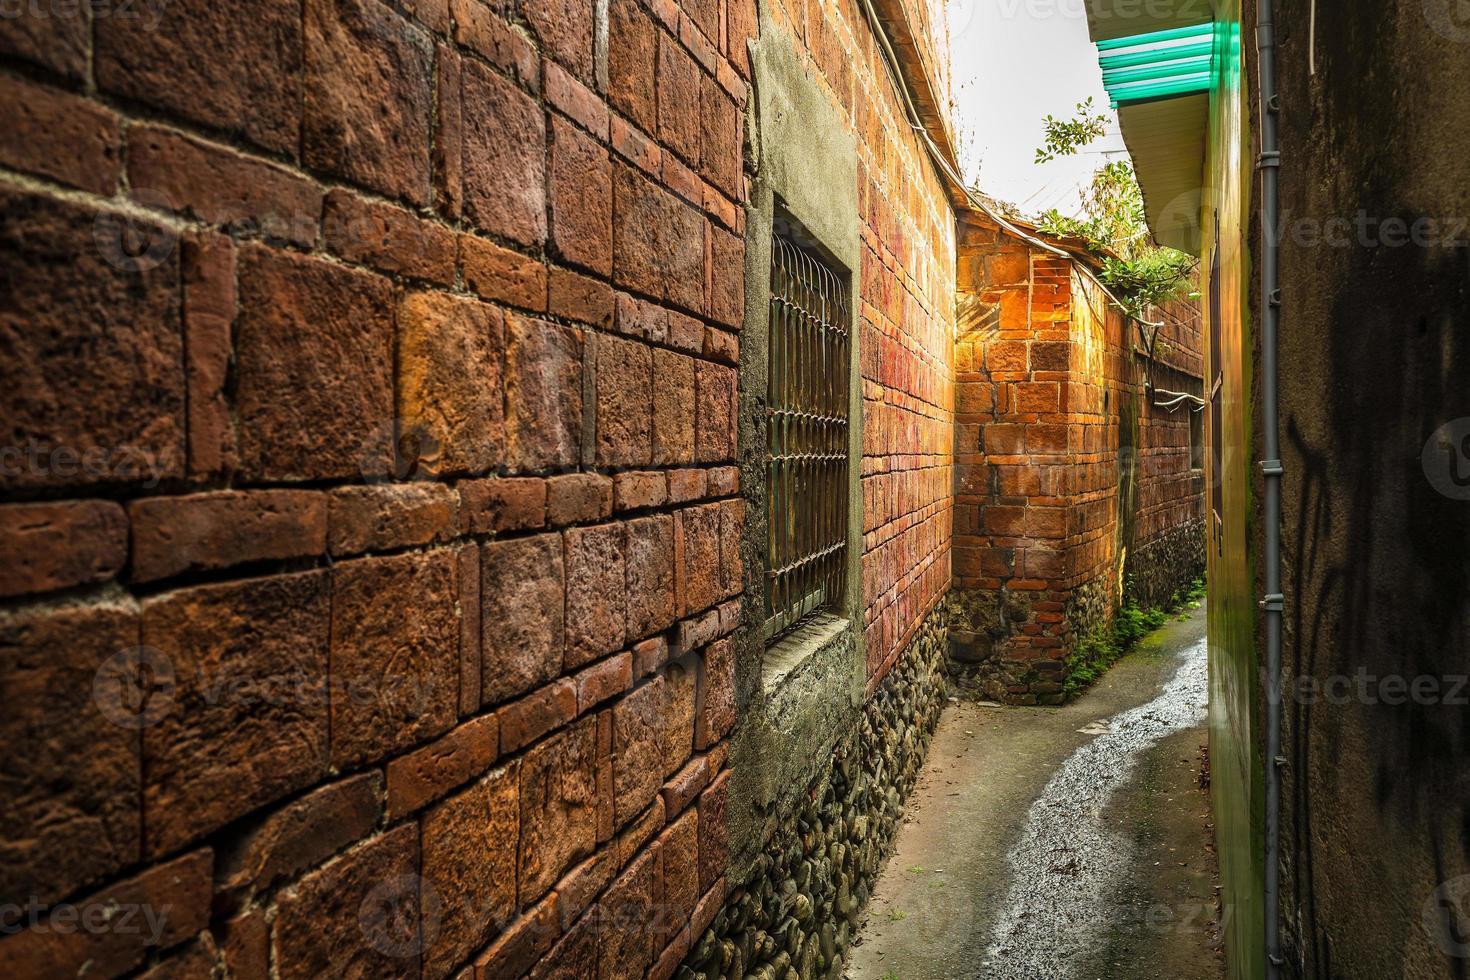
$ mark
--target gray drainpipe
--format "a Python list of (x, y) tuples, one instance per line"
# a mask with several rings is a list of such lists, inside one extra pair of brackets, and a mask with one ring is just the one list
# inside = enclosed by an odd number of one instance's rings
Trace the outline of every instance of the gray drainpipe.
[(1257, 30), (1261, 108), (1261, 142), (1263, 254), (1261, 281), (1263, 305), (1262, 362), (1262, 415), (1264, 451), (1260, 466), (1264, 477), (1265, 595), (1259, 603), (1265, 614), (1267, 693), (1265, 796), (1264, 937), (1267, 979), (1278, 980), (1282, 964), (1279, 930), (1279, 858), (1281, 771), (1286, 759), (1281, 754), (1283, 595), (1281, 591), (1280, 538), (1282, 464), (1279, 457), (1277, 344), (1280, 300), (1278, 284), (1279, 152), (1277, 121), (1280, 103), (1276, 88), (1275, 49), (1273, 0), (1259, 0)]

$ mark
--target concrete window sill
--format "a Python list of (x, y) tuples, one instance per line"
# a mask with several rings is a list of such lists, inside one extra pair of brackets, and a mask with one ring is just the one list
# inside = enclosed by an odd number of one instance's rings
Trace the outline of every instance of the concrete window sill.
[(764, 660), (762, 679), (763, 690), (768, 693), (775, 691), (803, 662), (846, 640), (851, 625), (847, 618), (828, 613), (818, 613), (768, 647)]

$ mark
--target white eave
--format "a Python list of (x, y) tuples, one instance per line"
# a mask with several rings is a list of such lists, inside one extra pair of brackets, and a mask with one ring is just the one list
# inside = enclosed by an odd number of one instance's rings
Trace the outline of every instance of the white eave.
[[(1120, 125), (1142, 192), (1149, 227), (1157, 243), (1197, 255), (1200, 245), (1199, 208), (1203, 187), (1210, 95), (1201, 93), (1123, 105), (1118, 110)], [(1174, 4), (1152, 3), (1141, 0), (1085, 0), (1090, 36), (1094, 42), (1202, 24), (1211, 21), (1211, 3)]]

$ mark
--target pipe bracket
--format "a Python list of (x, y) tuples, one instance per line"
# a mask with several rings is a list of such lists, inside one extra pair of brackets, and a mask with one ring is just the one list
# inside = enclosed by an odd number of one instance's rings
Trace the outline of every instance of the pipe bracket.
[(1280, 612), (1284, 612), (1284, 595), (1279, 593), (1272, 593), (1265, 596), (1259, 601), (1259, 606), (1266, 611)]
[(1284, 468), (1281, 460), (1263, 460), (1259, 464), (1263, 474), (1268, 477), (1275, 477), (1284, 475)]
[(1257, 165), (1258, 169), (1263, 168), (1280, 168), (1280, 151), (1272, 150), (1261, 152)]

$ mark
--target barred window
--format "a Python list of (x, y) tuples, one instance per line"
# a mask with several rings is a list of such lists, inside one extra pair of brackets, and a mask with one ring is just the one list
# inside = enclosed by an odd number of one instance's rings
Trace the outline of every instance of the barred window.
[(764, 635), (769, 639), (787, 631), (817, 610), (840, 607), (846, 578), (848, 529), (850, 325), (846, 281), (820, 254), (779, 232), (773, 239), (770, 311), (767, 415), (768, 429), (768, 543)]

